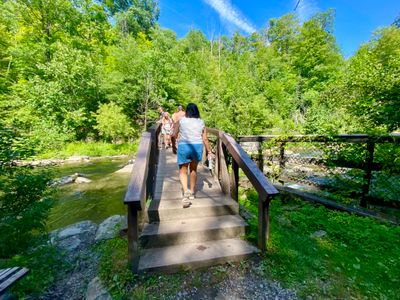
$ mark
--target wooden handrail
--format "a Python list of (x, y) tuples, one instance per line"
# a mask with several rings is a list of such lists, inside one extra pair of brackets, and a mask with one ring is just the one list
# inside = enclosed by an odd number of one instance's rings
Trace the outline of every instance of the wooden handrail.
[(243, 171), (258, 193), (261, 198), (265, 199), (269, 196), (273, 196), (279, 193), (277, 189), (270, 183), (258, 167), (239, 144), (235, 140), (232, 136), (226, 133), (221, 134), (222, 141), (228, 149), (228, 150), (232, 157)]
[(125, 204), (129, 204), (135, 206), (138, 210), (142, 210), (145, 206), (146, 190), (146, 183), (148, 172), (148, 168), (150, 156), (151, 148), (151, 132), (146, 132), (142, 134), (142, 135), (138, 149), (130, 180), (127, 191), (125, 195), (124, 202)]
[[(263, 173), (231, 135), (219, 130), (211, 128), (207, 128), (207, 133), (217, 136), (216, 155), (216, 162), (214, 166), (214, 174), (220, 182), (222, 189), (225, 193), (231, 192), (232, 197), (237, 201), (238, 199), (238, 182), (239, 178), (238, 169), (241, 168), (258, 193), (259, 198), (258, 205), (258, 247), (265, 251), (269, 236), (269, 204), (273, 196), (277, 195), (279, 192), (268, 180)], [(229, 154), (232, 158), (232, 162), (231, 175), (229, 172), (227, 154)]]
[(278, 135), (270, 135), (248, 136), (239, 136), (238, 139), (239, 142), (264, 142), (272, 140), (279, 142), (339, 142), (360, 143), (364, 143), (371, 142), (380, 143), (389, 142), (396, 143), (400, 143), (400, 134), (379, 135), (357, 134), (340, 134), (338, 135), (294, 135), (290, 136)]
[(132, 269), (135, 273), (137, 272), (139, 257), (138, 249), (139, 227), (138, 211), (146, 212), (146, 200), (153, 195), (154, 178), (156, 173), (156, 166), (158, 162), (158, 134), (160, 130), (160, 124), (157, 124), (150, 127), (147, 131), (143, 133), (141, 138), (132, 172), (127, 191), (125, 195), (124, 202), (127, 206), (128, 224), (128, 259)]

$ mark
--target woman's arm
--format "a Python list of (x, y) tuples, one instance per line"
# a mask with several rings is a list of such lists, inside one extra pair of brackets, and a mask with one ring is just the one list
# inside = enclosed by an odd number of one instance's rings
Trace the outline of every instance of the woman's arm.
[(204, 127), (202, 135), (203, 142), (205, 146), (207, 153), (208, 154), (212, 154), (210, 145), (208, 139), (207, 135), (207, 131), (205, 127)]
[(175, 123), (173, 123), (173, 129), (172, 136), (177, 139), (178, 138), (179, 132), (180, 123), (179, 121)]

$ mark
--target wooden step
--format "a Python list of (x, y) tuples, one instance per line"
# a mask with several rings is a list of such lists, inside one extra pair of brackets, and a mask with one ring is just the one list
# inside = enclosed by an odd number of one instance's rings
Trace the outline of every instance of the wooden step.
[(225, 263), (231, 261), (239, 261), (246, 257), (250, 256), (251, 254), (259, 252), (257, 248), (240, 239), (226, 239), (222, 240), (192, 243), (156, 248), (146, 249), (142, 251), (139, 263), (139, 272), (164, 272), (169, 273), (187, 269), (191, 269)]
[[(155, 192), (154, 195), (154, 199), (157, 200), (181, 200), (182, 198), (182, 191), (180, 190), (165, 190), (167, 191), (159, 192)], [(209, 189), (204, 189), (196, 191), (195, 190), (195, 195), (196, 199), (214, 197), (225, 197), (225, 196), (219, 188), (213, 188)]]
[(161, 247), (186, 243), (190, 243), (239, 237), (245, 233), (245, 226), (247, 225), (241, 217), (236, 215), (226, 215), (222, 216), (185, 219), (150, 223), (145, 225), (140, 238), (142, 247)]
[[(156, 184), (155, 189), (155, 193), (157, 193), (169, 191), (181, 191), (182, 189), (181, 185), (178, 179), (176, 181), (172, 180), (166, 181), (168, 180), (158, 181)], [(202, 180), (198, 179), (196, 183), (195, 188), (196, 191), (205, 190), (217, 189), (217, 190), (221, 191), (221, 187), (220, 187), (219, 183), (218, 183), (212, 179), (207, 178), (207, 179)]]
[(159, 200), (155, 199), (151, 201), (148, 210), (149, 222), (158, 222), (158, 221), (183, 219), (215, 216), (228, 215), (237, 215), (239, 212), (239, 205), (231, 198), (226, 196), (220, 192), (213, 195), (208, 195), (204, 198), (196, 198), (192, 201), (192, 205), (188, 208), (182, 208), (182, 203), (181, 199), (177, 200), (173, 199), (165, 199)]

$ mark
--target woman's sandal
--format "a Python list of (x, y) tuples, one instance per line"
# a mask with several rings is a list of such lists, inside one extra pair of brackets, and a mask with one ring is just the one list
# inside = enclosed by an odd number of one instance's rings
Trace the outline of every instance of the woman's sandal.
[(190, 191), (188, 191), (184, 193), (182, 200), (182, 204), (183, 208), (188, 208), (191, 204), (190, 200), (189, 199), (189, 198), (191, 195)]
[(190, 191), (190, 195), (188, 195), (189, 202), (190, 201), (191, 201), (195, 199), (194, 192), (193, 194), (190, 190), (189, 193)]

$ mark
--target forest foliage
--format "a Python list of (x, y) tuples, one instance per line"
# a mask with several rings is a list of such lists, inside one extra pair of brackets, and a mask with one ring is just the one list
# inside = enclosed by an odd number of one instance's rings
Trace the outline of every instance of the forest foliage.
[[(0, 121), (28, 140), (37, 152), (60, 148), (66, 142), (100, 139), (117, 141), (121, 138), (137, 134), (156, 118), (155, 108), (161, 104), (171, 111), (179, 104), (198, 103), (208, 126), (220, 128), (234, 134), (291, 133), (392, 132), (400, 127), (400, 31), (397, 20), (390, 26), (378, 29), (369, 42), (365, 44), (350, 58), (343, 58), (334, 36), (334, 10), (319, 13), (302, 24), (293, 13), (269, 21), (267, 26), (249, 36), (236, 33), (232, 36), (223, 36), (209, 40), (200, 30), (192, 30), (179, 40), (174, 32), (158, 25), (159, 8), (154, 0), (113, 1), (73, 0), (9, 0), (0, 2)], [(106, 134), (99, 118), (107, 115), (106, 109), (113, 110), (116, 124), (107, 124), (117, 129), (121, 121), (126, 133)]]

